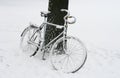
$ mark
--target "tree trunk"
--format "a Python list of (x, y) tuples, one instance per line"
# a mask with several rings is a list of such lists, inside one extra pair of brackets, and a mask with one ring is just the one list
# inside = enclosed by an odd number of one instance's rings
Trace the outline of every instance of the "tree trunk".
[[(66, 12), (62, 12), (59, 10), (64, 9), (68, 9), (68, 0), (49, 0), (49, 5), (48, 10), (51, 12), (48, 16), (47, 21), (50, 23), (52, 23), (60, 25), (64, 25), (64, 19), (63, 19), (66, 14)], [(53, 39), (60, 34), (63, 30), (64, 29), (57, 29), (57, 28), (53, 26), (47, 25), (45, 31), (45, 46), (47, 44)]]

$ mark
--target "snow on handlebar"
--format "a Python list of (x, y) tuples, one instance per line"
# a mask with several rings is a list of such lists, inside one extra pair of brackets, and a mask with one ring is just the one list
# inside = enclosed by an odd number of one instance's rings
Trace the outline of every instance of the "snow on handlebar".
[[(74, 16), (70, 16), (70, 14), (69, 10), (65, 9), (61, 9), (61, 11), (67, 12), (67, 13), (64, 17), (65, 22), (69, 24), (72, 24), (76, 22), (76, 18)], [(46, 12), (41, 12), (41, 16), (44, 17), (45, 17), (45, 21), (47, 16), (48, 18), (48, 14), (50, 14), (50, 11)]]
[(68, 24), (72, 24), (76, 22), (76, 18), (74, 16), (70, 16), (70, 14), (69, 10), (65, 9), (61, 9), (61, 11), (63, 11), (67, 12), (67, 16), (66, 14), (64, 18), (65, 22), (67, 22)]

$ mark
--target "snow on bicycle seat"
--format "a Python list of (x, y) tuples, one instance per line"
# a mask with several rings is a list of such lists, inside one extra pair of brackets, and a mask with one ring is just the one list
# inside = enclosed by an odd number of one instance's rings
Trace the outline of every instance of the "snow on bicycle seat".
[(47, 17), (50, 12), (51, 11), (45, 12), (47, 11), (41, 11), (41, 16), (43, 17)]

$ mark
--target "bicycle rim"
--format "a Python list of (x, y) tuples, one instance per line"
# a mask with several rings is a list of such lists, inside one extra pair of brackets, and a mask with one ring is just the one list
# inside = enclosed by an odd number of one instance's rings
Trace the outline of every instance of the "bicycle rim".
[[(51, 50), (51, 63), (53, 67), (57, 70), (67, 73), (74, 73), (78, 71), (84, 64), (86, 60), (87, 55), (87, 51), (82, 42), (78, 39), (74, 37), (67, 37), (64, 39), (62, 38), (56, 41), (56, 42), (53, 46)], [(63, 46), (63, 42), (64, 40), (66, 41), (64, 47), (60, 45), (62, 44)]]
[[(29, 55), (33, 54), (36, 51), (37, 47), (34, 45), (30, 43), (27, 42), (30, 40), (31, 37), (33, 38), (31, 40), (32, 42), (39, 43), (40, 34), (37, 32), (35, 33), (35, 35), (33, 36), (34, 32), (36, 31), (37, 28), (32, 28), (32, 27), (29, 28), (24, 32), (24, 34), (22, 35), (22, 37), (21, 37), (21, 42), (20, 45), (23, 52), (27, 53)], [(33, 37), (32, 36), (33, 36)]]

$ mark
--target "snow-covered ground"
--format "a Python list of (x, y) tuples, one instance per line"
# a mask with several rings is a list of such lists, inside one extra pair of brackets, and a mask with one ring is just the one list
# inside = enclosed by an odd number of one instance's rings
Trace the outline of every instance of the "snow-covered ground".
[(119, 0), (89, 0), (82, 1), (74, 0), (70, 0), (70, 3), (69, 8), (72, 16), (73, 14), (77, 19), (77, 20), (76, 24), (70, 26), (68, 30), (68, 33), (77, 37), (83, 41), (86, 46), (88, 50), (88, 57), (86, 62), (82, 69), (77, 72), (73, 74), (67, 74), (53, 70), (49, 64), (50, 63), (46, 60), (47, 61), (43, 61), (38, 57), (33, 57), (31, 58), (21, 51), (19, 47), (20, 37), (20, 35), (23, 29), (29, 25), (29, 22), (31, 22), (38, 25), (42, 23), (42, 18), (38, 15), (40, 15), (40, 11), (47, 11), (47, 0), (17, 0), (0, 0), (0, 78), (119, 78), (120, 76), (120, 40), (120, 35), (119, 37), (120, 31), (120, 22), (119, 24), (120, 18), (120, 4), (119, 6), (120, 2)]

